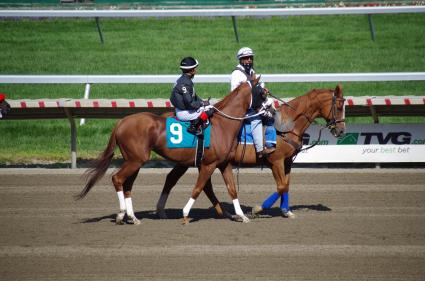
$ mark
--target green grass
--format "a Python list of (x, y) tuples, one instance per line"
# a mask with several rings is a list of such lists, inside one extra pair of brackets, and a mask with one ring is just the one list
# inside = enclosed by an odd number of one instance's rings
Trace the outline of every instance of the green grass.
[[(367, 17), (363, 15), (343, 16), (268, 17), (260, 18), (243, 17), (237, 19), (240, 44), (235, 41), (231, 18), (106, 19), (100, 20), (106, 44), (101, 45), (94, 20), (88, 19), (0, 20), (0, 74), (179, 74), (178, 65), (181, 58), (188, 55), (194, 56), (200, 61), (199, 74), (219, 74), (230, 73), (236, 64), (235, 53), (242, 46), (250, 46), (256, 53), (255, 67), (258, 73), (323, 73), (425, 71), (425, 14), (392, 14), (373, 16), (376, 29), (376, 42), (371, 40)], [(69, 161), (69, 125), (67, 120), (0, 121), (0, 163), (19, 163), (43, 161)], [(168, 98), (173, 85), (92, 84), (91, 98)], [(0, 91), (6, 93), (10, 99), (34, 98), (82, 98), (85, 85), (27, 85), (1, 84)], [(361, 82), (343, 83), (345, 96), (384, 95), (424, 95), (425, 81), (415, 82)], [(84, 159), (95, 157), (105, 146), (115, 120), (88, 120), (87, 125), (78, 128), (78, 156)], [(302, 94), (312, 88), (325, 87), (334, 87), (336, 83), (268, 83), (268, 87), (275, 94), (282, 97), (294, 97)], [(228, 93), (229, 84), (197, 84), (197, 92), (203, 97), (221, 98)], [(423, 122), (423, 118), (385, 118), (384, 122)], [(371, 122), (371, 119), (349, 118), (353, 122)]]

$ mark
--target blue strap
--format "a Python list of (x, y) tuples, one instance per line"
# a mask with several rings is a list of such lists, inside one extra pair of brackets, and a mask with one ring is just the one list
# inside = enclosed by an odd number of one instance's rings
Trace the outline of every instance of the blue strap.
[(262, 209), (268, 209), (272, 207), (275, 202), (279, 199), (280, 195), (276, 192), (272, 194), (263, 202), (262, 207)]
[(281, 200), (280, 207), (283, 211), (288, 212), (286, 211), (290, 211), (289, 200), (289, 194), (288, 192), (281, 194)]

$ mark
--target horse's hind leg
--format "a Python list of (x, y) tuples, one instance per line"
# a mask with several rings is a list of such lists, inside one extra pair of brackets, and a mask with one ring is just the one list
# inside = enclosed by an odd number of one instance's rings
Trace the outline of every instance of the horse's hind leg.
[(111, 178), (115, 187), (119, 201), (120, 208), (120, 212), (117, 214), (116, 221), (117, 224), (123, 224), (124, 216), (126, 213), (128, 218), (128, 223), (133, 224), (140, 224), (140, 221), (136, 217), (134, 213), (132, 201), (131, 196), (131, 192), (133, 184), (138, 174), (141, 164), (142, 163), (136, 162), (125, 161), (119, 171)]
[[(160, 219), (166, 219), (167, 217), (165, 212), (165, 208), (166, 202), (171, 191), (181, 177), (185, 174), (189, 167), (177, 164), (168, 174), (165, 181), (164, 186), (157, 204), (156, 212)], [(211, 178), (210, 178), (203, 189), (209, 200), (210, 200), (218, 215), (218, 216), (222, 216), (231, 217), (227, 212), (223, 212), (220, 203), (215, 194), (212, 187)]]
[(180, 178), (184, 175), (188, 168), (187, 166), (184, 166), (177, 164), (168, 174), (165, 181), (164, 186), (159, 199), (157, 203), (156, 211), (160, 219), (166, 219), (167, 217), (165, 211), (165, 205), (172, 188), (174, 187)]

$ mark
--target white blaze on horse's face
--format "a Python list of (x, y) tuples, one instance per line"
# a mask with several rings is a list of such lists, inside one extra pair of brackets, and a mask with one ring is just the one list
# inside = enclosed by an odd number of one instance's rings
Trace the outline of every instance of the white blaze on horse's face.
[(335, 108), (335, 117), (334, 115), (335, 121), (335, 127), (331, 129), (332, 134), (336, 137), (338, 137), (342, 136), (345, 132), (345, 100), (342, 95), (342, 92), (338, 92), (336, 93)]

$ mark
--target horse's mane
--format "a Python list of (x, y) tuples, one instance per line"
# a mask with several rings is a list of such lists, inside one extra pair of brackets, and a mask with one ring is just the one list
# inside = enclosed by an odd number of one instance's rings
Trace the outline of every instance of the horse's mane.
[(335, 91), (332, 89), (313, 89), (311, 90), (310, 90), (304, 94), (293, 99), (288, 102), (288, 103), (292, 105), (294, 104), (298, 104), (306, 99), (309, 100), (314, 100), (319, 94), (326, 93), (332, 93)]
[[(304, 111), (304, 109), (309, 107), (311, 102), (317, 98), (320, 94), (327, 93), (332, 93), (335, 91), (332, 89), (313, 89), (306, 92), (306, 93), (291, 100), (287, 103), (291, 106), (290, 107), (295, 108), (300, 112)], [(283, 103), (280, 107), (284, 110), (284, 112), (292, 111), (294, 110), (289, 108), (284, 104)], [(299, 106), (302, 105), (302, 107)]]
[(244, 84), (245, 83), (242, 83), (229, 94), (215, 104), (214, 105), (216, 108), (221, 109), (232, 99), (236, 96), (237, 93), (239, 93), (240, 89)]

